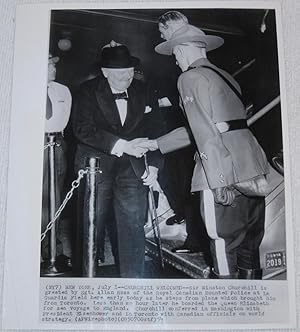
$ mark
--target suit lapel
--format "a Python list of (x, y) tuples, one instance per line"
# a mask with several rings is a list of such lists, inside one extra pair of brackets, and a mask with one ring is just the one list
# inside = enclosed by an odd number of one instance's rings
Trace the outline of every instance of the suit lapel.
[(98, 86), (95, 92), (98, 105), (104, 116), (107, 120), (113, 127), (121, 132), (126, 133), (130, 132), (133, 127), (134, 129), (141, 120), (143, 116), (143, 112), (145, 107), (144, 102), (144, 96), (143, 91), (139, 91), (138, 87), (133, 80), (133, 82), (127, 90), (128, 95), (127, 110), (127, 115), (123, 126), (122, 126), (117, 106), (114, 99), (110, 88), (108, 83), (106, 79), (100, 79)]
[(110, 88), (108, 83), (106, 79), (101, 79), (95, 92), (97, 101), (100, 108), (104, 116), (110, 124), (114, 127), (122, 128), (122, 126), (118, 110)]

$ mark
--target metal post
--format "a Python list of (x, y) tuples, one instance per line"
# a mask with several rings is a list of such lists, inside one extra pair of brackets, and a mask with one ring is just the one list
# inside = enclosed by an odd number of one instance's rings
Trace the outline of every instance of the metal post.
[(96, 244), (97, 233), (96, 228), (96, 207), (97, 187), (96, 183), (97, 177), (99, 173), (100, 159), (95, 157), (90, 157), (86, 162), (88, 171), (87, 176), (87, 180), (84, 199), (84, 217), (83, 224), (84, 222), (83, 264), (83, 277), (94, 277), (96, 274), (96, 253), (97, 249)]
[[(56, 209), (56, 183), (55, 160), (55, 149), (56, 137), (52, 135), (48, 137), (49, 139), (50, 146), (48, 150), (49, 164), (49, 171), (48, 175), (49, 183), (49, 221), (53, 219), (55, 215)], [(55, 223), (50, 231), (49, 236), (49, 248), (50, 264), (54, 267), (56, 259), (56, 225)]]
[[(48, 139), (47, 143), (49, 144), (48, 151), (48, 188), (49, 192), (48, 199), (48, 204), (49, 222), (54, 219), (56, 213), (57, 203), (56, 191), (57, 181), (57, 177), (55, 163), (55, 149), (57, 148), (56, 139), (56, 135), (47, 135)], [(56, 276), (64, 273), (71, 270), (71, 267), (67, 265), (67, 262), (57, 259), (56, 236), (56, 223), (54, 223), (52, 228), (48, 233), (48, 239), (49, 259), (45, 261), (41, 264), (41, 276)]]

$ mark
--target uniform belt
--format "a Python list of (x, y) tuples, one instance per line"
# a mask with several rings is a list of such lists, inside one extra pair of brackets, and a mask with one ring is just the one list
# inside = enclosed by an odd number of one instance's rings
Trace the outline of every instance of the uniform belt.
[(64, 132), (62, 131), (60, 132), (49, 132), (44, 134), (47, 136), (53, 136), (60, 137), (64, 137)]
[(234, 130), (244, 129), (248, 128), (247, 121), (246, 119), (239, 119), (237, 120), (233, 120), (222, 122), (220, 122), (216, 123), (216, 126), (220, 133), (223, 133)]

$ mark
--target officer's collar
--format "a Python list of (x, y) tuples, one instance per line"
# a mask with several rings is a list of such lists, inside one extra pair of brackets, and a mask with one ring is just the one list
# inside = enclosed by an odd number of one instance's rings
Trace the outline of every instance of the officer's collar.
[(188, 67), (187, 71), (193, 69), (198, 68), (196, 67), (200, 67), (204, 65), (212, 65), (208, 59), (206, 58), (200, 58), (195, 61)]

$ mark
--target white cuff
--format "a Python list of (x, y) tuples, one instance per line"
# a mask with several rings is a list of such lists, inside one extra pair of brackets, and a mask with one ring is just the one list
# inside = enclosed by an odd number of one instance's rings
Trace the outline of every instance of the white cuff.
[(117, 156), (117, 157), (121, 157), (123, 155), (124, 151), (124, 147), (126, 143), (126, 140), (122, 139), (119, 139), (115, 144), (113, 148), (112, 149), (111, 154)]
[(164, 107), (168, 107), (172, 106), (172, 105), (168, 97), (164, 97), (159, 99), (158, 98), (159, 107), (163, 108)]

